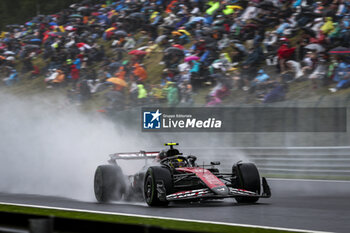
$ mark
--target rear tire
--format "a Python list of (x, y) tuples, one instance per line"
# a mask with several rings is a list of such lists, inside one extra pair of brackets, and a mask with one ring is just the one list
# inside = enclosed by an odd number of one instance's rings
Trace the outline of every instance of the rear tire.
[[(165, 196), (171, 194), (172, 190), (172, 178), (171, 173), (169, 169), (164, 167), (150, 167), (147, 171), (145, 176), (144, 185), (144, 198), (146, 202), (149, 206), (167, 206), (169, 202), (165, 199)], [(162, 186), (165, 192), (165, 194), (158, 193), (158, 189), (157, 184)], [(163, 195), (163, 198), (158, 196)]]
[(103, 202), (101, 203), (108, 202), (114, 200), (120, 200), (125, 192), (126, 186), (123, 173), (120, 167), (116, 165), (102, 165), (97, 168), (95, 173), (94, 182), (94, 188), (95, 196), (98, 202)]
[[(254, 192), (258, 194), (260, 194), (261, 188), (260, 180), (260, 176), (257, 168), (255, 164), (251, 163), (242, 163), (237, 165), (236, 169), (237, 169), (236, 173), (239, 179), (238, 184), (239, 188)], [(258, 201), (260, 197), (237, 197), (235, 198), (238, 203), (254, 203)]]

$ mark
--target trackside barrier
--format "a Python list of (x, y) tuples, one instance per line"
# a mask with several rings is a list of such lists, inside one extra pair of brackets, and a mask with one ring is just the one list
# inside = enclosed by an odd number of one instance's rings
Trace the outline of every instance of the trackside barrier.
[(53, 233), (53, 219), (51, 218), (49, 219), (29, 219), (29, 223), (30, 233)]
[[(291, 176), (323, 178), (338, 179), (350, 179), (350, 147), (346, 146), (341, 147), (235, 147), (213, 148), (185, 148), (187, 152), (204, 156), (209, 150), (214, 152), (215, 159), (227, 162), (228, 156), (233, 163), (232, 159), (254, 162), (262, 174), (274, 176), (278, 177)], [(212, 159), (213, 155), (209, 157)], [(237, 158), (234, 157), (238, 154)]]
[(49, 233), (54, 232), (58, 233), (62, 232), (77, 233), (94, 233), (101, 232), (106, 233), (127, 232), (150, 233), (190, 233), (190, 231), (177, 231), (164, 228), (147, 226), (148, 225), (139, 225), (123, 224), (103, 222), (99, 221), (87, 220), (73, 219), (47, 216), (47, 219), (43, 216), (30, 215), (26, 214), (0, 212), (0, 232), (9, 233)]

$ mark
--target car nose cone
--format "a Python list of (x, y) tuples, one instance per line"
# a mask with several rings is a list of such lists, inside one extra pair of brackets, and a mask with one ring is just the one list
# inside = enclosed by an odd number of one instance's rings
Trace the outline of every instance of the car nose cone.
[(227, 187), (225, 186), (218, 186), (220, 187), (216, 187), (212, 188), (212, 190), (215, 194), (219, 195), (223, 195), (224, 196), (228, 195), (229, 191)]

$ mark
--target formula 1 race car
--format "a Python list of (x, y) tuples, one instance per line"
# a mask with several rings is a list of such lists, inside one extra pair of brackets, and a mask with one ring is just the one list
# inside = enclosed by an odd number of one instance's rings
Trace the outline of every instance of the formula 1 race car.
[[(265, 178), (260, 179), (259, 173), (256, 167), (253, 163), (247, 163), (237, 162), (232, 167), (232, 172), (228, 173), (221, 173), (217, 167), (221, 162), (213, 162), (209, 165), (197, 165), (195, 156), (191, 155), (185, 156), (173, 147), (179, 143), (168, 143), (164, 146), (170, 146), (170, 149), (157, 152), (148, 152), (142, 151), (134, 153), (118, 153), (110, 155), (109, 165), (102, 165), (97, 167), (94, 180), (94, 188), (96, 199), (100, 202), (106, 202), (123, 199), (126, 200), (137, 200), (144, 199), (149, 206), (164, 206), (173, 201), (199, 201), (205, 199), (235, 198), (238, 203), (253, 203), (257, 202), (259, 198), (269, 198), (271, 194), (269, 186)], [(131, 176), (125, 176), (116, 160), (128, 160), (141, 159), (145, 159), (145, 166), (138, 172)], [(263, 189), (261, 194), (261, 185)]]

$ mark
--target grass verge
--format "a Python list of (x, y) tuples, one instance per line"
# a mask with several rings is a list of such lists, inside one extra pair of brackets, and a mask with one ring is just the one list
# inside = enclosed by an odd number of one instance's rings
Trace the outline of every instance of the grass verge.
[(81, 211), (74, 211), (50, 209), (43, 208), (25, 207), (13, 205), (0, 205), (0, 211), (3, 212), (23, 214), (37, 215), (42, 216), (50, 216), (64, 218), (96, 221), (113, 223), (124, 224), (139, 225), (143, 225), (162, 228), (166, 229), (179, 230), (183, 230), (197, 232), (217, 232), (224, 233), (228, 232), (243, 233), (268, 233), (266, 232), (278, 233), (291, 232), (279, 230), (258, 228), (248, 227), (232, 226), (217, 224), (206, 223), (202, 223), (187, 221), (174, 220), (162, 219), (158, 219), (150, 217), (149, 218), (129, 216), (107, 214), (103, 214), (89, 213)]

